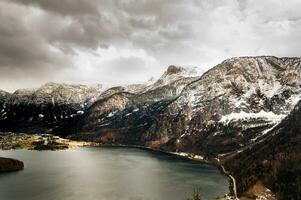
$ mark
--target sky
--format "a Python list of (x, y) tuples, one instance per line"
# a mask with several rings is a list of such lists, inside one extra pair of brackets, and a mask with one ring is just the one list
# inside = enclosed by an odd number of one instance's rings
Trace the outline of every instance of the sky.
[(0, 88), (11, 92), (19, 88), (30, 88), (37, 87), (46, 82), (69, 82), (73, 83), (119, 85), (145, 82), (152, 77), (159, 77), (169, 65), (186, 66), (196, 66), (204, 70), (208, 69), (228, 58), (242, 56), (272, 55), (280, 57), (299, 57), (301, 53), (301, 0), (295, 0), (160, 0), (0, 0)]

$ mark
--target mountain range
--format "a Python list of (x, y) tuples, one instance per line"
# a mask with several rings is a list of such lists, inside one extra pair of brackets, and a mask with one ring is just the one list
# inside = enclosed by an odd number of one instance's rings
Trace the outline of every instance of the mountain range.
[[(91, 86), (68, 84), (48, 83), (37, 89), (29, 90), (18, 90), (13, 93), (0, 91), (0, 131), (6, 131), (36, 133), (50, 133), (78, 140), (83, 140), (97, 142), (104, 144), (135, 145), (171, 152), (183, 152), (195, 155), (200, 155), (207, 160), (218, 159), (235, 178), (237, 183), (238, 196), (251, 199), (257, 198), (261, 195), (268, 199), (301, 199), (301, 142), (300, 138), (301, 110), (301, 58), (280, 58), (269, 56), (243, 57), (227, 59), (201, 75), (196, 68), (187, 68), (176, 66), (169, 66), (162, 76), (157, 80), (142, 84), (122, 86), (104, 89), (101, 85)], [(253, 192), (259, 188), (261, 192)], [(271, 190), (271, 194), (265, 192)]]

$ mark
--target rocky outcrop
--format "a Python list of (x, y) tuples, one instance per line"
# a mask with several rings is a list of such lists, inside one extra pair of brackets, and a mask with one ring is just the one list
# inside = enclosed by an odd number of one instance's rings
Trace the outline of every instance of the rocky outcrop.
[(7, 172), (16, 171), (24, 169), (24, 163), (21, 161), (14, 159), (10, 158), (6, 158), (0, 157), (0, 173), (3, 172)]

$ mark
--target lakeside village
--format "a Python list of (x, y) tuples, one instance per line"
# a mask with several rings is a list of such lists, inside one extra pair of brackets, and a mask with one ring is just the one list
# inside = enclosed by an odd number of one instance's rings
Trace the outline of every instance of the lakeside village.
[(71, 148), (87, 146), (91, 146), (94, 145), (88, 142), (74, 141), (67, 139), (61, 138), (58, 136), (56, 136), (48, 134), (39, 134), (41, 135), (33, 134), (18, 133), (6, 132), (0, 132), (0, 149), (3, 150), (25, 149), (32, 150), (63, 150)]

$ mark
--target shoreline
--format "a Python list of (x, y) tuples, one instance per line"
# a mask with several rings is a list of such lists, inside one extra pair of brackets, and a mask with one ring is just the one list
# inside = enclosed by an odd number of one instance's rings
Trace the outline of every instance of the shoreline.
[[(217, 158), (210, 160), (206, 160), (203, 156), (195, 154), (182, 152), (171, 152), (156, 148), (152, 148), (144, 146), (136, 145), (112, 144), (104, 144), (92, 142), (80, 141), (76, 141), (63, 138), (59, 139), (62, 140), (68, 143), (69, 143), (68, 148), (64, 149), (55, 149), (53, 150), (49, 149), (45, 149), (47, 152), (47, 150), (54, 151), (64, 151), (70, 149), (82, 148), (87, 147), (104, 147), (102, 148), (111, 147), (132, 148), (140, 149), (157, 153), (161, 153), (167, 155), (189, 160), (198, 162), (203, 164), (207, 164), (215, 167), (219, 170), (221, 174), (225, 175), (228, 179), (229, 185), (229, 192), (226, 197), (229, 197), (226, 199), (238, 199), (237, 197), (236, 182), (233, 176), (227, 172), (224, 168), (224, 167), (220, 162), (218, 158)], [(0, 149), (2, 151), (20, 150), (23, 149), (33, 151), (43, 151), (45, 150), (40, 150), (29, 148), (19, 148), (15, 149)]]
[(180, 158), (199, 162), (203, 164), (207, 164), (215, 167), (219, 170), (221, 174), (225, 175), (228, 179), (229, 185), (229, 194), (226, 194), (230, 199), (239, 200), (237, 193), (236, 181), (234, 177), (228, 172), (225, 169), (218, 158), (214, 159), (218, 161), (216, 162), (215, 162), (208, 160), (197, 158), (195, 158), (195, 156), (200, 157), (204, 157), (200, 155), (193, 155), (188, 153), (182, 152), (172, 152), (164, 151), (160, 149), (156, 149), (148, 147), (136, 145), (132, 145), (114, 144), (99, 144), (99, 147), (118, 147), (131, 148), (135, 148), (150, 151), (157, 152), (176, 157)]

